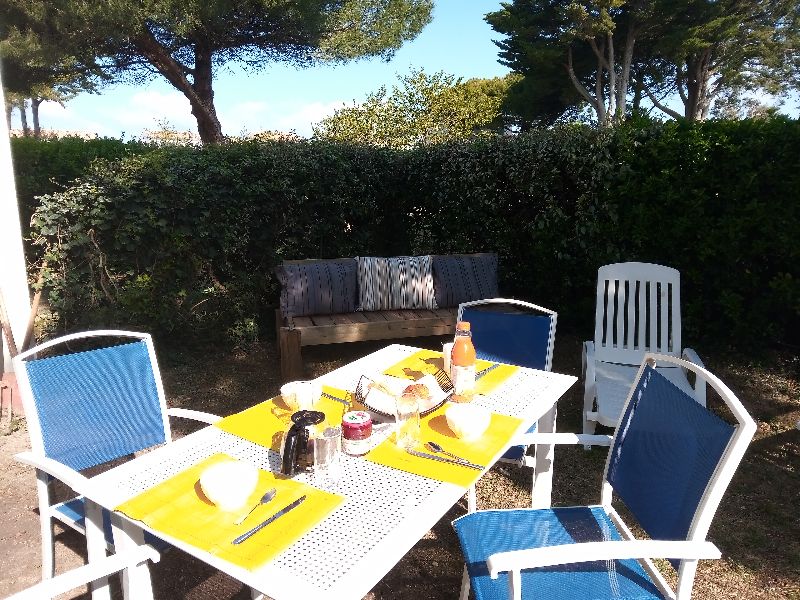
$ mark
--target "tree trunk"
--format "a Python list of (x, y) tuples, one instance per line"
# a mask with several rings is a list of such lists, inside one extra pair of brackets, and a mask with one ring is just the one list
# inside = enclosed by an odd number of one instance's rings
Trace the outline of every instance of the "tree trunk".
[[(148, 30), (134, 40), (136, 47), (152, 66), (189, 100), (192, 113), (196, 117), (200, 139), (204, 144), (224, 142), (224, 138), (213, 102), (212, 67), (212, 53), (211, 48), (195, 46), (195, 67), (191, 68), (176, 61)], [(194, 77), (192, 83), (186, 76), (190, 74)]]
[(711, 100), (710, 93), (711, 65), (711, 48), (707, 48), (687, 58), (686, 81), (686, 98), (684, 102), (685, 107), (684, 114), (686, 119), (692, 121), (702, 121), (707, 115)]
[(20, 118), (22, 130), (25, 137), (29, 137), (30, 133), (30, 129), (27, 120), (27, 99), (21, 99), (18, 103), (18, 107), (20, 114)]
[(6, 115), (7, 125), (9, 132), (11, 129), (11, 119), (13, 107), (13, 105), (10, 101), (6, 100), (5, 103), (5, 109)]
[(31, 106), (33, 125), (33, 133), (35, 138), (39, 139), (41, 135), (39, 116), (39, 109), (41, 102), (42, 104), (43, 99), (39, 98), (33, 98), (31, 101)]
[(195, 47), (195, 62), (193, 87), (195, 94), (194, 98), (189, 98), (193, 114), (197, 121), (199, 134), (203, 143), (220, 143), (224, 141), (220, 123), (217, 116), (214, 104), (214, 96), (212, 80), (212, 53), (209, 47), (202, 46), (198, 43)]

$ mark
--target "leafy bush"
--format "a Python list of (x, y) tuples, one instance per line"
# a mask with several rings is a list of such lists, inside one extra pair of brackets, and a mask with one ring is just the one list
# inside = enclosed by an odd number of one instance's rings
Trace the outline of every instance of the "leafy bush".
[(36, 197), (45, 194), (49, 194), (63, 189), (74, 180), (84, 174), (89, 164), (97, 158), (114, 159), (133, 153), (141, 153), (150, 150), (153, 146), (135, 141), (124, 141), (112, 138), (85, 139), (73, 136), (68, 137), (39, 139), (28, 137), (11, 137), (11, 148), (16, 178), (16, 188), (20, 206), (23, 226), (27, 225), (37, 205)]
[(682, 299), (687, 341), (703, 337), (742, 343), (768, 338), (790, 342), (787, 332), (800, 323), (800, 290), (796, 239), (800, 239), (799, 186), (800, 125), (797, 121), (775, 120), (693, 124), (643, 123), (607, 132), (576, 126), (399, 151), (325, 142), (241, 142), (202, 148), (161, 147), (146, 154), (96, 161), (73, 187), (42, 197), (32, 227), (52, 266), (47, 285), (62, 328), (101, 325), (137, 326), (161, 333), (253, 337), (256, 324), (262, 337), (269, 335), (279, 289), (271, 273), (281, 259), (461, 252), (493, 250), (500, 254), (501, 292), (558, 309), (560, 326), (591, 331), (597, 267), (608, 262), (642, 260), (674, 266), (682, 272)]

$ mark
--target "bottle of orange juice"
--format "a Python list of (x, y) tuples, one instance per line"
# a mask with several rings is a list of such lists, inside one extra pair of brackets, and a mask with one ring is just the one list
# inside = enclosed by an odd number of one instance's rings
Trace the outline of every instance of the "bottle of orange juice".
[(454, 387), (453, 398), (454, 402), (469, 402), (474, 394), (476, 370), (476, 352), (473, 344), (470, 323), (465, 321), (459, 321), (456, 326), (455, 338), (451, 354), (451, 378)]

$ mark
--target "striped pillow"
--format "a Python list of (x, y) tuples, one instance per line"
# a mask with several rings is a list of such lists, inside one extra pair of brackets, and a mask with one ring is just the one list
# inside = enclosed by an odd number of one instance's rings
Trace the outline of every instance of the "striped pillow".
[(497, 254), (489, 253), (464, 255), (438, 255), (432, 257), (432, 270), (435, 288), (437, 305), (442, 308), (455, 307), (464, 302), (475, 300), (498, 297), (498, 283), (497, 278), (498, 258)]
[(400, 309), (433, 309), (437, 308), (434, 290), (430, 256), (381, 258), (373, 257), (358, 257), (359, 310), (368, 311)]
[(351, 258), (336, 260), (323, 260), (279, 265), (274, 272), (282, 286), (280, 298), (281, 311), (283, 315), (288, 317), (324, 314), (350, 313), (355, 310), (357, 281), (356, 274), (356, 261)]

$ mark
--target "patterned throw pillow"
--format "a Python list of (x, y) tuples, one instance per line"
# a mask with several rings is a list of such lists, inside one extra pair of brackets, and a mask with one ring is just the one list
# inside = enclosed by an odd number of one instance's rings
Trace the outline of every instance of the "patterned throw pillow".
[(373, 257), (358, 257), (359, 310), (370, 311), (400, 309), (433, 309), (437, 308), (434, 290), (430, 256), (381, 258)]
[(455, 307), (464, 302), (481, 299), (497, 297), (498, 293), (497, 271), (498, 265), (498, 255), (493, 253), (484, 253), (468, 255), (438, 255), (432, 257), (432, 268), (437, 306), (444, 308), (449, 307)]
[(281, 285), (280, 306), (284, 317), (324, 314), (350, 313), (355, 310), (357, 291), (356, 262), (353, 258), (336, 260), (324, 260), (281, 265), (276, 268), (276, 275)]

